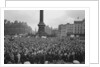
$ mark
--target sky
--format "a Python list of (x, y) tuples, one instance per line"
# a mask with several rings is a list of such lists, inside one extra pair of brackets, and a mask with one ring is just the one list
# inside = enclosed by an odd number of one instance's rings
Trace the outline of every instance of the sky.
[[(61, 24), (72, 23), (75, 21), (73, 20), (76, 20), (78, 16), (79, 18), (80, 19), (84, 19), (85, 17), (85, 11), (83, 10), (44, 10), (44, 21), (45, 25), (46, 25), (53, 28), (59, 28), (57, 27)], [(31, 27), (34, 31), (35, 29), (38, 30), (38, 26), (37, 26), (39, 22), (39, 16), (40, 18), (39, 14), (39, 10), (5, 10), (4, 13), (4, 18), (12, 22), (16, 20), (23, 22), (26, 22), (30, 27), (31, 25)]]

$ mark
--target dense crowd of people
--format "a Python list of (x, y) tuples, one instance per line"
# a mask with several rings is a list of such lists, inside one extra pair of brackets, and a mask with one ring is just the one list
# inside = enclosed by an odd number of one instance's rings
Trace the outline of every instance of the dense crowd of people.
[(51, 64), (67, 64), (74, 63), (76, 59), (76, 62), (84, 64), (85, 62), (85, 40), (79, 37), (78, 38), (74, 37), (73, 38), (69, 37), (62, 37), (64, 38), (56, 37), (42, 38), (36, 37), (38, 38), (34, 37), (16, 37), (6, 36), (4, 42), (4, 63), (7, 64), (24, 64), (28, 62), (29, 65), (29, 63), (32, 64), (46, 64), (44, 63)]

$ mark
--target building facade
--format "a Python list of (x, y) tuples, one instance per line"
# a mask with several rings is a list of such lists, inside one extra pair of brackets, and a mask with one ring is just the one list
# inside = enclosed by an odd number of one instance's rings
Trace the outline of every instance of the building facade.
[(77, 35), (83, 35), (84, 37), (85, 33), (85, 19), (81, 20), (75, 20), (74, 23), (74, 34)]
[(82, 36), (80, 35), (85, 36), (85, 19), (81, 20), (75, 20), (73, 24), (67, 23), (68, 24), (63, 24), (59, 25), (59, 29), (58, 27), (59, 32), (59, 36), (62, 36), (60, 37), (64, 36), (77, 35)]
[(11, 22), (6, 19), (4, 21), (4, 35), (10, 35), (21, 34), (32, 33), (33, 31), (31, 27), (26, 24), (28, 23), (24, 22), (20, 22), (16, 20), (17, 21)]
[(45, 26), (45, 32), (49, 35), (53, 34), (52, 33), (52, 28), (48, 26)]
[(67, 36), (72, 35), (74, 31), (73, 32), (74, 28), (73, 29), (74, 25), (75, 24), (66, 23), (68, 24), (62, 25), (64, 24), (59, 25), (59, 35), (62, 36)]
[(60, 37), (65, 36), (67, 35), (67, 32), (66, 25), (63, 24), (59, 25), (59, 29), (58, 27), (59, 31), (59, 36), (62, 36)]

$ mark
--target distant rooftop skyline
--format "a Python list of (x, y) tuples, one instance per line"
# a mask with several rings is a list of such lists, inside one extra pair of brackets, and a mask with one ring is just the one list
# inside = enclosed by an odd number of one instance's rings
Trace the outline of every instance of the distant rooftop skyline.
[[(45, 25), (46, 25), (53, 28), (58, 28), (58, 25), (62, 24), (73, 23), (75, 19), (77, 19), (79, 16), (79, 19), (84, 19), (85, 17), (85, 11), (83, 10), (44, 10), (44, 21)], [(22, 21), (27, 23), (28, 25), (32, 27), (33, 30), (36, 30), (34, 29), (38, 30), (38, 26), (37, 26), (40, 20), (39, 19), (40, 15), (39, 17), (39, 10), (5, 10), (4, 15), (5, 13), (4, 18), (11, 21), (12, 22), (14, 22), (16, 20), (21, 21), (22, 23)]]

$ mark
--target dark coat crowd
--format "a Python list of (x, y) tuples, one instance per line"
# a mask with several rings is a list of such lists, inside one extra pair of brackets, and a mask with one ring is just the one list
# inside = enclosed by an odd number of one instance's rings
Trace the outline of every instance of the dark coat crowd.
[(61, 38), (55, 37), (49, 38), (51, 37), (47, 38), (43, 38), (27, 37), (14, 37), (16, 38), (9, 37), (5, 37), (4, 44), (4, 63), (7, 64), (23, 64), (28, 61), (31, 64), (45, 64), (47, 61), (47, 64), (62, 64), (73, 63), (74, 60), (76, 60), (80, 63), (85, 63), (85, 40), (81, 39), (80, 37), (76, 38), (77, 37), (72, 38), (68, 37)]

